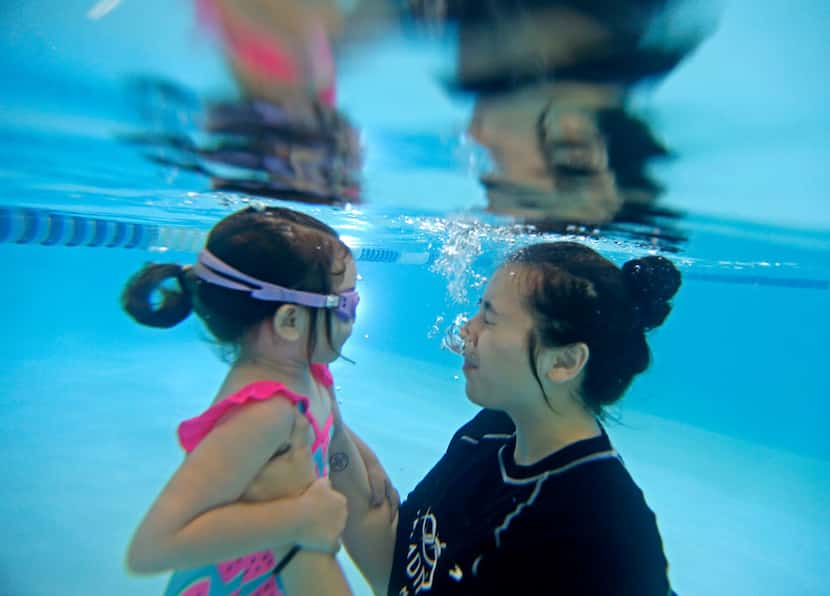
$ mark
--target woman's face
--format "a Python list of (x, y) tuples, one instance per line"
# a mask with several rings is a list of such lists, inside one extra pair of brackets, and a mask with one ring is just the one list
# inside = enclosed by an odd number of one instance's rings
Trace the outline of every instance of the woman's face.
[(536, 125), (542, 104), (542, 99), (528, 94), (516, 94), (505, 98), (483, 99), (476, 103), (473, 115), (468, 127), (467, 134), (487, 150), (496, 165), (497, 170), (486, 177), (503, 180), (533, 188), (546, 190), (551, 188), (550, 176), (539, 147), (537, 136)]
[[(339, 356), (344, 345), (351, 335), (355, 320), (345, 320), (331, 312), (329, 316), (331, 323), (331, 345), (327, 336), (326, 325), (326, 315), (322, 308), (316, 311), (318, 317), (316, 330), (317, 334), (313, 362), (331, 362)], [(351, 256), (346, 256), (343, 273), (334, 278), (333, 289), (332, 293), (336, 294), (356, 289), (357, 272), (355, 261)]]
[(487, 286), (477, 313), (465, 326), (461, 333), (465, 339), (464, 364), (467, 397), (473, 402), (484, 407), (509, 410), (512, 404), (531, 399), (539, 399), (539, 387), (532, 373), (528, 356), (529, 338), (533, 328), (533, 319), (525, 306), (524, 277), (522, 267), (507, 264), (496, 272)]
[(512, 96), (479, 102), (468, 130), (470, 136), (489, 151), (497, 170), (481, 178), (487, 190), (488, 210), (529, 218), (547, 217), (563, 221), (579, 221), (585, 223), (601, 223), (613, 219), (621, 207), (621, 199), (608, 163), (607, 149), (595, 120), (595, 109), (591, 102), (600, 102), (605, 97), (578, 97), (584, 104), (575, 103), (573, 97), (563, 100), (551, 100), (543, 95), (517, 94)]

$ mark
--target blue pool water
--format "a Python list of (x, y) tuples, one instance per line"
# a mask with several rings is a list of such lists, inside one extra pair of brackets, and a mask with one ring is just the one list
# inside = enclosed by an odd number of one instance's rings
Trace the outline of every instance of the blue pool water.
[[(220, 58), (194, 31), (187, 4), (124, 1), (102, 20), (86, 18), (93, 1), (9, 2), (2, 9), (0, 120), (0, 326), (7, 340), (0, 344), (0, 458), (4, 467), (0, 508), (0, 595), (158, 594), (165, 580), (128, 577), (123, 567), (124, 548), (137, 521), (182, 458), (173, 433), (177, 422), (204, 409), (226, 368), (195, 320), (163, 332), (137, 326), (119, 309), (118, 297), (127, 277), (149, 259), (191, 263), (204, 234), (217, 219), (246, 204), (246, 196), (215, 194), (201, 175), (152, 163), (118, 137), (147, 125), (138, 108), (150, 104), (158, 118), (171, 118), (170, 106), (130, 94), (136, 76), (170, 80), (198, 96), (221, 96), (232, 91)], [(657, 514), (678, 594), (826, 595), (830, 576), (830, 449), (825, 355), (830, 328), (830, 213), (826, 205), (829, 118), (822, 112), (830, 92), (825, 70), (827, 6), (807, 1), (796, 15), (782, 3), (736, 0), (726, 5), (718, 31), (689, 62), (645, 100), (682, 157), (659, 173), (669, 188), (666, 203), (689, 213), (679, 225), (689, 241), (670, 254), (686, 276), (670, 319), (650, 338), (655, 361), (615, 411), (609, 432)], [(335, 363), (333, 370), (345, 417), (380, 456), (403, 495), (439, 458), (455, 429), (476, 411), (466, 399), (456, 356), (440, 349), (441, 332), (456, 315), (474, 309), (475, 275), (487, 275), (509, 247), (532, 239), (479, 212), (481, 194), (472, 172), (476, 156), (459, 136), (471, 108), (468, 99), (450, 97), (434, 82), (449, 48), (384, 37), (349, 55), (343, 70), (341, 102), (363, 129), (369, 203), (356, 209), (298, 206), (334, 225), (353, 247), (361, 276), (361, 313), (346, 352), (357, 364)], [(590, 244), (619, 263), (655, 248), (637, 240), (576, 230), (570, 237)], [(356, 594), (369, 594), (354, 566), (341, 554)]]

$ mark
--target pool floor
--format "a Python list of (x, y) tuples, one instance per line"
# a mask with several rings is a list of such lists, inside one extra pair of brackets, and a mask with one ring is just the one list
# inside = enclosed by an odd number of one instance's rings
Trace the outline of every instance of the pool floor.
[[(4, 463), (7, 492), (0, 509), (7, 537), (0, 545), (0, 593), (12, 595), (47, 594), (160, 594), (166, 579), (127, 577), (122, 564), (125, 546), (138, 520), (181, 459), (174, 435), (176, 422), (201, 410), (209, 401), (225, 369), (204, 341), (165, 338), (159, 342), (118, 347), (91, 344), (81, 337), (65, 336), (48, 349), (10, 364), (0, 375), (7, 394), (6, 415), (0, 418), (0, 456)], [(830, 531), (830, 463), (771, 449), (668, 420), (624, 409), (621, 424), (610, 423), (609, 432), (657, 514), (671, 566), (672, 581), (679, 594), (825, 595)], [(351, 426), (375, 448), (401, 492), (405, 494), (439, 457), (456, 428), (476, 411), (466, 398), (456, 370), (373, 350), (357, 342), (349, 353), (359, 364), (335, 364), (333, 368), (343, 411)], [(356, 595), (370, 593), (345, 556), (341, 556)]]

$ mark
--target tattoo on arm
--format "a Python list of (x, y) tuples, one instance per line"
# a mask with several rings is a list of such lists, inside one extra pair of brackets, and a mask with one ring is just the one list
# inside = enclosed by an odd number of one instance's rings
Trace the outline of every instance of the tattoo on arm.
[(348, 467), (349, 463), (349, 456), (344, 452), (337, 452), (332, 454), (329, 459), (330, 468), (331, 472), (342, 472)]

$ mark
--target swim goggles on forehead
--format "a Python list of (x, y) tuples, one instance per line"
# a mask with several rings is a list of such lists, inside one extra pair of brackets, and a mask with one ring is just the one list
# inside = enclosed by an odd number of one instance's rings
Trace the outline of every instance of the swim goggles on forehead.
[(359, 302), (359, 294), (355, 289), (337, 294), (320, 294), (291, 289), (266, 282), (247, 275), (230, 266), (215, 256), (205, 248), (199, 255), (197, 263), (191, 269), (200, 280), (226, 288), (250, 293), (251, 297), (259, 300), (289, 303), (312, 307), (332, 309), (339, 318), (345, 321), (353, 321), (356, 317), (356, 309)]

